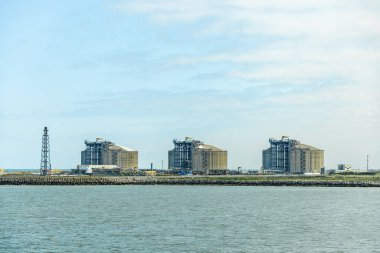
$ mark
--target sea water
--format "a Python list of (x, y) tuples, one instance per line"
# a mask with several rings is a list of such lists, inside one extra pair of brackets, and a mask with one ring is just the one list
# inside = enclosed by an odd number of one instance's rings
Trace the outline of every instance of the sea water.
[(210, 186), (133, 186), (0, 186), (0, 252), (380, 252), (380, 188), (260, 187)]

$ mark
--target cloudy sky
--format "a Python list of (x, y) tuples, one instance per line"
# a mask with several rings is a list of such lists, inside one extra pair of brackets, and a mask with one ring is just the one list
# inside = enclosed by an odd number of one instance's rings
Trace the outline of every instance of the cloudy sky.
[(119, 144), (139, 150), (139, 167), (146, 168), (152, 162), (161, 169), (161, 160), (167, 165), (167, 152), (172, 146), (172, 139), (188, 136), (228, 150), (230, 168), (258, 169), (261, 165), (261, 150), (268, 147), (268, 137), (280, 138), (285, 135), (325, 150), (325, 164), (327, 168), (336, 168), (338, 163), (350, 163), (355, 168), (366, 168), (366, 154), (370, 154), (370, 168), (380, 169), (380, 2), (376, 0), (264, 0), (101, 0), (95, 1), (5, 0), (0, 2), (0, 168), (39, 168), (42, 128), (47, 125), (50, 129), (52, 168), (74, 168), (80, 161), (80, 152), (84, 147), (84, 140), (103, 137)]

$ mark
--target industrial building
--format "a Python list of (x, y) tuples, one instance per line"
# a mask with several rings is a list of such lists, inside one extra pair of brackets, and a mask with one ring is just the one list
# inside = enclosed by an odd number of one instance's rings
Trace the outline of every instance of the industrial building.
[(186, 137), (185, 140), (173, 140), (174, 148), (168, 152), (169, 170), (178, 171), (183, 173), (187, 173), (191, 172), (197, 174), (225, 174), (227, 171), (227, 151), (218, 148), (214, 146), (205, 144), (201, 141), (195, 140), (189, 137)]
[(352, 171), (352, 165), (350, 164), (338, 164), (338, 166), (337, 171), (339, 172), (343, 172)]
[(281, 140), (277, 140), (272, 138), (269, 138), (270, 148), (263, 150), (262, 158), (263, 166), (264, 171), (278, 173), (285, 173), (300, 174), (309, 173), (318, 174), (324, 171), (324, 150), (319, 149), (309, 145), (302, 144), (297, 140), (290, 139), (286, 136), (283, 136)]
[(96, 141), (93, 142), (89, 141), (85, 141), (86, 149), (81, 152), (81, 165), (116, 165), (119, 169), (123, 170), (130, 169), (138, 169), (138, 151), (128, 148), (123, 146), (117, 145), (109, 141), (104, 140), (101, 138), (96, 138)]
[(227, 151), (218, 148), (214, 146), (204, 144), (200, 144), (194, 149), (192, 162), (193, 168), (193, 172), (197, 174), (224, 174), (227, 169)]
[(88, 174), (120, 174), (121, 170), (121, 169), (119, 166), (115, 165), (78, 165), (76, 170), (71, 170), (75, 173)]

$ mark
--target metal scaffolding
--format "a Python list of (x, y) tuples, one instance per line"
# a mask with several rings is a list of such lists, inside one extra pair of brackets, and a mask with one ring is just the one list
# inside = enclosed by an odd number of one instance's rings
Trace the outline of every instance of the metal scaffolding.
[(290, 161), (289, 152), (292, 147), (297, 144), (299, 144), (299, 142), (295, 140), (290, 139), (286, 136), (283, 136), (281, 140), (275, 140), (277, 139), (270, 138), (269, 143), (270, 141), (270, 152), (271, 166), (271, 170), (278, 172), (289, 172), (290, 170)]
[(46, 126), (43, 131), (42, 142), (41, 155), (40, 174), (41, 175), (46, 175), (50, 174), (51, 170), (50, 152), (49, 137), (48, 133), (48, 129)]
[(187, 171), (192, 169), (192, 153), (194, 149), (194, 148), (203, 143), (199, 141), (193, 139), (189, 137), (186, 137), (185, 140), (179, 140), (173, 139), (174, 149), (169, 151), (169, 169), (185, 170)]

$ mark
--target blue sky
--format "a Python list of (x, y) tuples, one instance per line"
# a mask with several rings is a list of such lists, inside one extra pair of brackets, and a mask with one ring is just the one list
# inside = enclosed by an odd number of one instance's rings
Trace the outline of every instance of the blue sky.
[(358, 1), (329, 0), (309, 1), (293, 0), (275, 1), (219, 0), (145, 1), (114, 0), (110, 1), (32, 1), (6, 0), (0, 3), (0, 168), (39, 168), (41, 138), (43, 126), (48, 126), (50, 130), (52, 164), (54, 168), (74, 168), (80, 161), (80, 152), (84, 147), (84, 140), (103, 137), (119, 144), (139, 150), (139, 167), (146, 168), (152, 162), (160, 168), (162, 159), (167, 165), (167, 151), (172, 148), (172, 139), (189, 136), (228, 150), (230, 168), (258, 169), (261, 165), (261, 150), (267, 147), (269, 137), (279, 138), (286, 135), (325, 150), (325, 166), (334, 169), (338, 163), (350, 163), (355, 168), (366, 168), (366, 154), (370, 154), (370, 167), (380, 169), (380, 29), (380, 3), (374, 0)]

